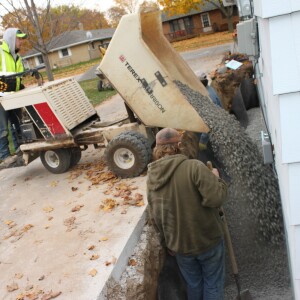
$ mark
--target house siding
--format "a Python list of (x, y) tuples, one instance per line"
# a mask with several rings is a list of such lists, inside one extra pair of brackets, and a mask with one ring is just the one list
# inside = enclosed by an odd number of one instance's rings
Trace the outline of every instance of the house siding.
[[(215, 10), (207, 11), (192, 15), (183, 15), (177, 18), (172, 18), (172, 20), (163, 21), (162, 28), (163, 26), (163, 32), (169, 41), (179, 40), (201, 35), (202, 34), (211, 33), (219, 31), (224, 31), (228, 30), (228, 22), (227, 18), (223, 16), (222, 12), (218, 9)], [(189, 16), (192, 20), (193, 25), (193, 29), (192, 33), (185, 32), (181, 30), (178, 32), (172, 32), (171, 23), (177, 20), (183, 19)], [(202, 20), (201, 15), (208, 14), (210, 23), (210, 28), (203, 28)], [(236, 9), (233, 18), (233, 24), (235, 29), (237, 23), (239, 22), (239, 18)]]
[[(71, 47), (64, 47), (70, 49), (72, 54), (71, 56), (67, 56), (60, 59), (59, 52), (60, 50), (55, 51), (48, 54), (50, 65), (52, 69), (55, 65), (58, 67), (63, 67), (82, 62), (88, 61), (92, 59), (100, 58), (99, 46), (110, 41), (110, 39), (105, 39), (107, 40), (93, 42), (94, 46), (93, 48), (91, 43), (86, 43), (78, 45)], [(35, 57), (31, 57), (26, 59), (27, 67), (32, 68), (36, 67), (36, 62)]]
[(254, 7), (258, 23), (261, 55), (256, 69), (262, 89), (262, 99), (275, 155), (275, 165), (277, 171), (284, 217), (285, 228), (292, 283), (295, 299), (300, 299), (300, 216), (299, 212), (300, 206), (299, 198), (300, 190), (299, 186), (300, 180), (300, 141), (299, 137), (300, 127), (299, 119), (300, 103), (300, 87), (299, 82), (300, 66), (299, 62), (300, 56), (299, 38), (300, 10), (299, 2), (291, 0), (286, 3), (281, 1), (264, 1), (254, 0)]

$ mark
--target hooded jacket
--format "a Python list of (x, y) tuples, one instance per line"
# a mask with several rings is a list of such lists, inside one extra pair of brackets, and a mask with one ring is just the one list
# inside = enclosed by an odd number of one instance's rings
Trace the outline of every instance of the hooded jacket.
[(177, 253), (188, 255), (197, 255), (209, 250), (219, 243), (223, 236), (221, 220), (217, 209), (222, 205), (227, 196), (227, 187), (224, 181), (216, 176), (200, 161), (193, 159), (189, 159), (185, 156), (181, 154), (177, 154), (164, 157), (148, 165), (147, 194), (150, 213), (160, 233), (162, 242), (164, 246)]
[[(16, 52), (15, 54), (16, 36), (17, 28), (9, 28), (4, 32), (3, 40), (0, 51), (0, 75), (9, 75), (14, 73), (23, 72), (24, 68), (21, 57)], [(18, 78), (11, 80), (10, 78), (7, 83), (9, 87), (7, 91), (16, 91), (20, 90), (21, 82), (21, 78), (17, 77)]]

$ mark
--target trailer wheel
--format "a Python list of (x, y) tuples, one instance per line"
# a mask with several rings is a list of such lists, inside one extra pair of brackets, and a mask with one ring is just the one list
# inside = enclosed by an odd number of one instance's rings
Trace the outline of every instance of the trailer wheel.
[(152, 157), (152, 149), (150, 144), (148, 140), (144, 135), (139, 132), (135, 131), (126, 131), (124, 132), (123, 132), (119, 135), (128, 136), (133, 136), (139, 139), (144, 145), (148, 155), (148, 164), (151, 161)]
[(97, 84), (97, 88), (99, 92), (102, 91), (103, 91), (103, 81), (101, 80), (99, 80)]
[(70, 167), (75, 167), (73, 166), (77, 165), (81, 158), (81, 153), (82, 155), (80, 147), (74, 147), (69, 149), (71, 154), (71, 158)]
[(65, 172), (70, 168), (71, 164), (71, 153), (69, 149), (55, 149), (51, 150), (48, 150), (41, 152), (40, 157), (43, 164), (46, 169), (52, 173), (56, 174), (60, 174)]
[(149, 161), (149, 157), (148, 152), (142, 140), (136, 136), (131, 135), (122, 133), (111, 140), (108, 145), (104, 153), (107, 164), (109, 168), (113, 173), (122, 178), (135, 177), (139, 175), (143, 172), (147, 165)]

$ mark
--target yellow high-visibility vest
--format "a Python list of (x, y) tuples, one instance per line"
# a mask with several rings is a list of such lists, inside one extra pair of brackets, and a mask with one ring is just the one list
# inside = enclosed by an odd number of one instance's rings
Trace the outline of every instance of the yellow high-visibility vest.
[[(14, 59), (12, 55), (9, 50), (9, 48), (6, 42), (4, 41), (3, 41), (1, 46), (0, 47), (0, 76), (3, 75), (10, 75), (16, 73), (23, 72), (24, 68), (21, 57), (17, 54), (17, 57), (16, 62)], [(16, 91), (20, 90), (21, 77), (17, 77), (16, 82)]]

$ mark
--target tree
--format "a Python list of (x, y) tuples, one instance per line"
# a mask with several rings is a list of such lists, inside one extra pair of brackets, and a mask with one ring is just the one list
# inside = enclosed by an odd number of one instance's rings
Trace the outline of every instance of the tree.
[(110, 25), (113, 27), (117, 27), (117, 26), (120, 21), (122, 17), (123, 16), (127, 14), (125, 10), (125, 9), (116, 6), (112, 6), (107, 12), (107, 16), (108, 15), (110, 21)]
[(114, 0), (116, 6), (125, 10), (127, 14), (133, 13), (137, 11), (138, 5), (139, 0)]
[(154, 8), (159, 9), (159, 4), (157, 2), (144, 0), (140, 5), (141, 8)]
[(162, 6), (164, 11), (166, 12), (170, 15), (179, 14), (185, 14), (189, 12), (190, 10), (194, 9), (199, 10), (199, 8), (207, 3), (211, 4), (221, 11), (223, 15), (227, 18), (229, 32), (233, 32), (233, 6), (227, 6), (225, 7), (222, 0), (158, 0), (158, 4)]
[(145, 0), (140, 4), (139, 5), (140, 0), (114, 0), (115, 4), (115, 6), (111, 7), (107, 12), (107, 14), (110, 20), (110, 24), (114, 27), (118, 27), (117, 26), (121, 19), (124, 15), (137, 12), (139, 7), (148, 7), (159, 8), (159, 7), (158, 3), (152, 0)]
[(47, 74), (49, 81), (54, 80), (48, 56), (49, 50), (48, 46), (53, 38), (60, 35), (63, 39), (63, 35), (61, 33), (72, 30), (77, 29), (79, 23), (83, 24), (86, 30), (100, 28), (104, 28), (108, 27), (108, 23), (103, 14), (98, 12), (85, 9), (83, 11), (78, 7), (73, 5), (69, 6), (60, 6), (53, 9), (50, 4), (51, 0), (44, 1), (44, 7), (37, 7), (34, 0), (19, 0), (19, 4), (14, 0), (6, 0), (6, 4), (0, 3), (7, 13), (2, 19), (2, 27), (17, 27), (28, 34), (27, 42), (30, 49), (34, 49), (42, 54), (43, 60), (45, 64)]

